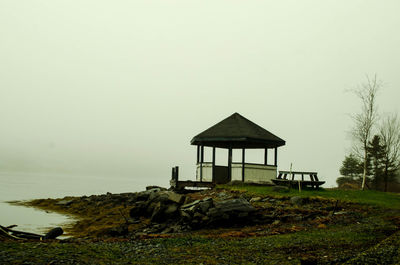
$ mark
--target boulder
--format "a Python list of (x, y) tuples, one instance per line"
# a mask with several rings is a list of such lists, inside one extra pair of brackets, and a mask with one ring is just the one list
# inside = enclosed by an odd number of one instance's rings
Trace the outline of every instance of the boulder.
[(148, 196), (148, 201), (157, 202), (161, 201), (165, 201), (169, 198), (168, 197), (165, 193), (166, 192), (159, 191), (158, 192), (154, 192), (150, 193), (149, 198)]
[(183, 211), (181, 209), (180, 214), (183, 220), (187, 222), (191, 220), (192, 218), (192, 216), (189, 212)]
[(143, 201), (137, 201), (139, 202), (135, 202), (129, 213), (130, 217), (135, 218), (141, 217), (142, 216), (146, 216), (147, 212), (148, 205), (147, 202)]
[(206, 214), (209, 209), (213, 206), (213, 202), (212, 198), (208, 198), (203, 200), (198, 204), (198, 208), (201, 213)]
[(63, 234), (63, 229), (61, 227), (57, 227), (52, 229), (47, 233), (45, 234), (44, 239), (54, 239), (59, 236)]
[(280, 220), (276, 220), (271, 224), (276, 225), (278, 225), (282, 222)]
[(223, 192), (219, 192), (217, 195), (218, 198), (225, 199), (230, 198), (230, 195), (226, 194), (228, 193)]
[(209, 209), (207, 215), (210, 219), (210, 223), (214, 223), (218, 222), (222, 220), (226, 220), (231, 219), (232, 222), (237, 218), (241, 219), (246, 217), (252, 212), (257, 211), (247, 200), (243, 198), (237, 199), (231, 199), (214, 203), (214, 207)]
[(260, 197), (254, 197), (250, 199), (250, 202), (258, 202), (262, 201), (262, 198)]
[(198, 212), (197, 212), (193, 215), (193, 219), (201, 220), (206, 216), (202, 214)]
[(151, 194), (157, 193), (161, 191), (161, 189), (159, 188), (155, 188), (148, 190), (137, 193), (136, 198), (137, 201), (147, 201), (149, 198)]
[(171, 216), (177, 213), (179, 208), (179, 205), (177, 204), (171, 204), (169, 205), (165, 208), (164, 212), (167, 216)]
[(304, 205), (305, 201), (305, 199), (299, 196), (294, 196), (290, 198), (290, 202), (295, 205)]
[(215, 202), (215, 209), (216, 209), (221, 212), (252, 212), (257, 210), (245, 199), (243, 198), (239, 198), (237, 199), (231, 199), (218, 202)]
[(182, 204), (185, 200), (185, 196), (183, 195), (181, 195), (171, 191), (160, 191), (158, 192), (154, 192), (150, 194), (148, 200), (154, 202), (159, 202), (172, 203)]
[(166, 193), (168, 200), (174, 203), (181, 204), (185, 201), (185, 196), (171, 191), (166, 191)]
[(188, 204), (185, 204), (181, 206), (181, 211), (182, 211), (193, 214), (195, 210), (199, 207), (199, 205), (201, 202), (201, 200), (197, 200)]
[(163, 204), (160, 202), (156, 202), (153, 207), (153, 211), (151, 217), (151, 222), (162, 222), (166, 220), (164, 213), (165, 208)]
[(148, 186), (146, 187), (146, 191), (151, 190), (157, 189), (161, 191), (165, 191), (168, 189), (159, 186), (153, 185), (152, 186)]
[(151, 215), (151, 221), (154, 222), (159, 222), (157, 223), (165, 222), (172, 219), (176, 219), (179, 215), (179, 205), (175, 203), (166, 204), (163, 202), (156, 202), (158, 203), (153, 203), (153, 211)]

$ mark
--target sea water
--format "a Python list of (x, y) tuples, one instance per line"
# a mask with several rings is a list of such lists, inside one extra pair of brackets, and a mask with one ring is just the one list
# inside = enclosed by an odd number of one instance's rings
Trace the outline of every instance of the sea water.
[(103, 194), (107, 192), (117, 193), (124, 192), (136, 192), (144, 189), (146, 185), (144, 181), (139, 181), (129, 177), (93, 176), (81, 176), (68, 174), (16, 173), (0, 173), (0, 225), (4, 226), (17, 225), (16, 230), (38, 233), (44, 233), (50, 229), (58, 226), (62, 226), (75, 220), (72, 217), (29, 207), (17, 206), (7, 202), (45, 198), (61, 198), (67, 196), (78, 196), (98, 194)]

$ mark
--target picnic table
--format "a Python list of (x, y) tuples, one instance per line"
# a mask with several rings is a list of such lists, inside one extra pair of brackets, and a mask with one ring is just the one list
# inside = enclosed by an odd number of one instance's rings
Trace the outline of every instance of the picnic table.
[[(320, 181), (318, 178), (318, 173), (316, 172), (312, 172), (292, 171), (279, 171), (278, 177), (277, 178), (272, 180), (275, 184), (280, 185), (300, 185), (304, 187), (310, 186), (317, 189), (326, 182), (324, 181)], [(301, 180), (299, 179), (295, 179), (295, 175), (301, 175)], [(305, 175), (309, 177), (310, 180), (305, 180)]]

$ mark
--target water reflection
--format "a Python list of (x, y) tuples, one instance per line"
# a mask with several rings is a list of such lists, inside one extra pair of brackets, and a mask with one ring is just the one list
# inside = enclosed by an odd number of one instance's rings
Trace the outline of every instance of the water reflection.
[(19, 230), (27, 232), (31, 232), (40, 234), (44, 234), (52, 228), (59, 226), (63, 227), (63, 226), (74, 221), (72, 217), (67, 216), (35, 209), (33, 208), (13, 205), (6, 202), (0, 202), (1, 221), (1, 225), (6, 226), (17, 224), (15, 230)]
[(0, 225), (7, 226), (15, 224), (19, 226), (15, 230), (39, 233), (47, 232), (48, 228), (52, 228), (58, 226), (62, 226), (73, 221), (70, 217), (54, 213), (49, 213), (45, 211), (27, 207), (12, 205), (5, 201), (12, 201), (27, 200), (41, 198), (61, 198), (67, 196), (77, 196), (97, 194), (103, 194), (107, 192), (117, 193), (122, 192), (133, 192), (143, 190), (148, 181), (139, 182), (127, 177), (83, 176), (67, 175), (20, 173), (0, 173)]

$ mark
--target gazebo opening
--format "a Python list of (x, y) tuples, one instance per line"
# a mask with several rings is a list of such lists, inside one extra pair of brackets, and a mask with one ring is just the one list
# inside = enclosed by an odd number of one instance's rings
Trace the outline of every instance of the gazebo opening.
[[(226, 183), (231, 181), (254, 182), (263, 183), (272, 182), (277, 176), (278, 147), (285, 145), (285, 141), (256, 124), (237, 113), (234, 114), (199, 134), (192, 139), (191, 144), (197, 146), (197, 161), (196, 180), (201, 182)], [(263, 154), (262, 163), (253, 163), (247, 162), (246, 155), (246, 149), (261, 149)], [(216, 156), (221, 154), (223, 149), (227, 150), (226, 161), (226, 165), (220, 165), (216, 164)], [(211, 161), (205, 160), (205, 151), (211, 151)], [(235, 160), (233, 160), (233, 151), (235, 151)], [(237, 157), (239, 157), (240, 161), (236, 161)], [(237, 156), (238, 151), (241, 155)]]

